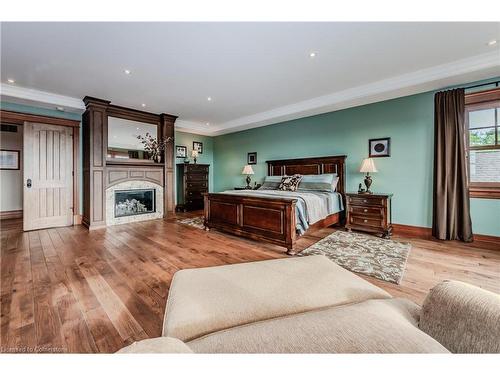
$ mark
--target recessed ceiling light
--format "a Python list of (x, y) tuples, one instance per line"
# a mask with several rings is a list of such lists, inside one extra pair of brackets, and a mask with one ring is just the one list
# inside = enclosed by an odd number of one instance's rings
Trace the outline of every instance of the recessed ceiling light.
[(141, 104), (142, 107), (146, 107), (146, 104), (142, 103), (144, 104)]
[(316, 57), (316, 52), (312, 52), (309, 54), (310, 58), (312, 58)]
[(15, 83), (15, 80), (13, 79), (7, 79), (7, 82), (11, 84)]
[(209, 126), (211, 124), (208, 122), (206, 122), (206, 125)]
[(138, 126), (137, 128), (136, 126), (136, 130), (139, 130)]
[(492, 40), (488, 42), (487, 45), (489, 46), (493, 46), (497, 44), (497, 40)]
[(212, 101), (212, 99), (209, 95), (209, 97), (207, 97), (207, 101)]
[(124, 72), (126, 75), (130, 75), (131, 73), (131, 71), (127, 69), (125, 69)]

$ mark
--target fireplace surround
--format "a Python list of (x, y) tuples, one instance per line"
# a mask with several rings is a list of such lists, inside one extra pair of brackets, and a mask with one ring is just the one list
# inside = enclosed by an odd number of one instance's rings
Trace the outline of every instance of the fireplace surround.
[(106, 189), (106, 225), (114, 225), (155, 219), (159, 219), (163, 217), (163, 197), (164, 191), (162, 186), (153, 182), (145, 180), (128, 180), (112, 185)]
[[(116, 118), (124, 120), (133, 121), (156, 126), (158, 139), (164, 137), (173, 137), (176, 117), (165, 113), (157, 114), (114, 105), (110, 101), (87, 96), (83, 99), (86, 109), (82, 117), (83, 169), (83, 207), (82, 224), (91, 229), (99, 229), (108, 225), (160, 218), (168, 212), (174, 211), (174, 141), (168, 143), (160, 161), (144, 160), (125, 160), (108, 155), (108, 118)], [(155, 188), (155, 211), (141, 214), (115, 217), (114, 191), (120, 186), (120, 190)], [(132, 186), (121, 186), (120, 184), (129, 182)]]

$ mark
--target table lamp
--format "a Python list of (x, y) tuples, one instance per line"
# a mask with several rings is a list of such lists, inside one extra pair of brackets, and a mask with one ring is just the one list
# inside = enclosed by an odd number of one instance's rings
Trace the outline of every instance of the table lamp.
[(363, 160), (361, 167), (359, 171), (362, 173), (366, 173), (365, 180), (364, 178), (364, 183), (366, 187), (366, 193), (371, 194), (370, 187), (372, 183), (372, 179), (370, 175), (368, 174), (371, 172), (373, 173), (378, 171), (375, 166), (373, 159), (369, 158), (367, 158)]
[(198, 153), (199, 155), (198, 150), (192, 150), (192, 151), (191, 155), (194, 160), (194, 164), (196, 164), (198, 155)]
[(251, 177), (249, 176), (254, 174), (254, 172), (251, 166), (252, 165), (245, 165), (245, 166), (242, 171), (242, 175), (246, 175), (246, 182), (247, 184), (246, 189), (251, 189), (250, 183), (251, 181)]

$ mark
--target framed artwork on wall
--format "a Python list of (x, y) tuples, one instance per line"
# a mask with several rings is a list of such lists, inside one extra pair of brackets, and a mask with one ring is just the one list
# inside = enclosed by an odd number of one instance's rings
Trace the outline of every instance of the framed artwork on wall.
[(247, 164), (249, 165), (253, 165), (257, 164), (257, 152), (249, 152), (247, 155)]
[(204, 153), (203, 152), (203, 144), (202, 142), (194, 141), (193, 142), (193, 150), (199, 151), (197, 152), (200, 154)]
[(186, 158), (187, 156), (187, 147), (185, 146), (176, 146), (176, 158)]
[(387, 138), (369, 139), (369, 156), (370, 158), (379, 157), (390, 157), (390, 137), (385, 137)]
[(12, 150), (0, 149), (0, 169), (3, 170), (19, 170), (20, 168), (20, 151), (18, 150)]

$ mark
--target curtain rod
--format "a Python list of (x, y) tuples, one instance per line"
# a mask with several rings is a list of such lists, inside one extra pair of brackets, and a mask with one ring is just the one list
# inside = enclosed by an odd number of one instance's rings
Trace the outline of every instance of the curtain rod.
[(491, 85), (495, 84), (497, 88), (499, 85), (500, 81), (495, 81), (493, 82), (492, 82), (481, 84), (474, 85), (463, 87), (465, 89), (475, 88), (478, 87)]

